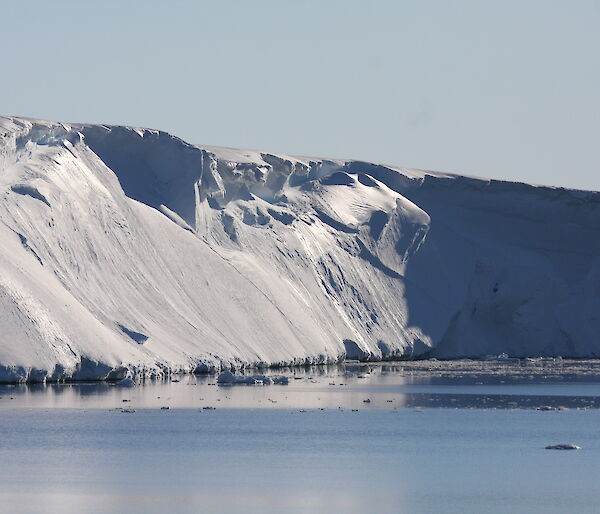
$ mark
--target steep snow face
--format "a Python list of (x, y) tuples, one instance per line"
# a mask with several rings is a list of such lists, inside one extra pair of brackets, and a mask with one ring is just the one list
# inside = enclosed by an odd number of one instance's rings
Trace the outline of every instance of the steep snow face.
[(165, 372), (338, 361), (346, 356), (363, 359), (478, 356), (489, 354), (595, 356), (600, 352), (595, 336), (600, 328), (599, 194), (478, 179), (348, 161), (290, 157), (261, 152), (194, 146), (164, 132), (136, 128), (65, 124), (18, 118), (0, 118), (0, 381), (121, 378), (129, 374), (159, 375)]

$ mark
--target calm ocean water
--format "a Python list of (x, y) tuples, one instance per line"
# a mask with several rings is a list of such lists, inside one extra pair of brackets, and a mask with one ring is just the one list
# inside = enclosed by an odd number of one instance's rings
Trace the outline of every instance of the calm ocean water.
[[(413, 377), (371, 368), (348, 375), (347, 370), (308, 372), (288, 386), (214, 386), (214, 376), (126, 388), (105, 385), (0, 387), (0, 502), (2, 512), (54, 513), (155, 512), (273, 512), (542, 513), (597, 512), (597, 477), (600, 470), (600, 409), (594, 408), (600, 386), (594, 377), (523, 378), (493, 376)], [(563, 442), (581, 445), (581, 451), (548, 451), (544, 446)], [(535, 406), (562, 405), (566, 410), (540, 411)]]

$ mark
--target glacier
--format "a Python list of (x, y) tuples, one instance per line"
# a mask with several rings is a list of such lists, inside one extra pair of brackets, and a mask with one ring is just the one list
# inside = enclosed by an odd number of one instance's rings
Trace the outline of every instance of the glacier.
[(511, 357), (553, 356), (598, 357), (600, 324), (600, 194), (595, 192), (531, 185), (346, 160), (287, 156), (274, 153), (195, 145), (162, 131), (130, 127), (63, 123), (8, 116), (0, 117), (0, 375), (1, 382), (122, 379), (129, 376), (158, 377), (171, 373), (204, 372), (256, 367), (335, 363), (347, 357), (362, 360), (479, 357), (504, 353)]

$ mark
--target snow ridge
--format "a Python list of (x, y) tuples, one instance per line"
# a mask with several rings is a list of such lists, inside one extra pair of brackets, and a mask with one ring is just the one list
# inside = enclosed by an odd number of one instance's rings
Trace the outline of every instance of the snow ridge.
[(165, 373), (335, 362), (347, 357), (369, 360), (431, 356), (450, 358), (492, 355), (595, 357), (600, 353), (597, 341), (600, 282), (600, 194), (397, 168), (363, 162), (282, 156), (270, 153), (193, 145), (162, 131), (127, 127), (60, 123), (0, 116), (0, 381), (34, 381), (76, 379), (120, 379), (130, 375), (161, 376)]

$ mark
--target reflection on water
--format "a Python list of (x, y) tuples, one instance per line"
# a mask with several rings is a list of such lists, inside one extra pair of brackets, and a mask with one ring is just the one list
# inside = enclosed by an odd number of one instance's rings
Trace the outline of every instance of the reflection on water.
[(220, 408), (387, 409), (412, 407), (479, 408), (600, 408), (600, 360), (572, 361), (556, 359), (507, 360), (492, 361), (427, 361), (384, 363), (350, 363), (334, 366), (319, 366), (270, 370), (267, 375), (283, 375), (289, 377), (289, 385), (252, 386), (242, 385), (216, 385), (216, 376), (177, 376), (167, 380), (148, 381), (134, 387), (123, 387), (108, 383), (0, 385), (0, 409), (5, 408), (199, 408), (210, 406)]

